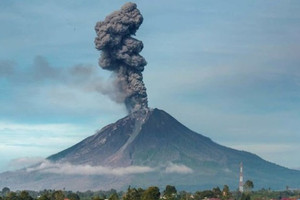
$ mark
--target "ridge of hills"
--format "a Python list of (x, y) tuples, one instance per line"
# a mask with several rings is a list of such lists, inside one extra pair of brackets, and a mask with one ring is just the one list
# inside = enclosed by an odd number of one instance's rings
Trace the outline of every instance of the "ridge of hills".
[[(158, 109), (144, 109), (135, 112), (103, 128), (95, 134), (67, 149), (48, 157), (47, 160), (58, 168), (66, 162), (70, 168), (78, 166), (87, 166), (95, 170), (94, 174), (55, 172), (41, 168), (42, 164), (35, 166), (33, 170), (24, 169), (12, 172), (7, 172), (0, 174), (0, 186), (7, 186), (18, 189), (40, 189), (49, 188), (54, 189), (63, 188), (75, 190), (121, 189), (125, 189), (129, 186), (145, 187), (156, 185), (162, 188), (169, 184), (174, 185), (178, 188), (190, 191), (218, 186), (229, 185), (233, 191), (238, 188), (239, 172), (239, 165), (243, 161), (244, 169), (244, 177), (253, 181), (256, 188), (263, 188), (282, 189), (288, 186), (295, 188), (300, 188), (300, 171), (286, 168), (264, 160), (256, 155), (248, 152), (235, 150), (216, 143), (210, 139), (187, 128), (166, 112)], [(124, 171), (119, 173), (115, 170)]]

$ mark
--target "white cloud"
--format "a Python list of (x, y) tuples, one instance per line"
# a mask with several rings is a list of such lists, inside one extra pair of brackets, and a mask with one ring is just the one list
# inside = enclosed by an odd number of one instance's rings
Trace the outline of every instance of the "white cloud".
[(23, 158), (18, 158), (14, 159), (9, 162), (8, 166), (10, 170), (20, 169), (26, 167), (34, 165), (44, 161), (46, 159), (39, 157), (21, 157)]
[(100, 166), (82, 165), (73, 165), (69, 163), (53, 163), (48, 161), (44, 161), (39, 165), (35, 167), (29, 168), (27, 170), (28, 172), (37, 171), (44, 173), (66, 174), (71, 175), (114, 175), (119, 176), (131, 174), (135, 174), (146, 173), (154, 171), (156, 169), (146, 166), (140, 166), (118, 167), (116, 168)]
[(148, 173), (156, 171), (161, 171), (165, 173), (169, 173), (186, 174), (194, 172), (192, 169), (182, 164), (176, 164), (170, 163), (166, 166), (161, 168), (155, 168), (147, 166), (134, 166), (136, 165), (125, 167), (118, 167), (100, 166), (102, 165), (94, 166), (88, 164), (76, 165), (67, 162), (63, 163), (55, 163), (45, 160), (38, 165), (26, 168), (27, 172), (32, 172), (34, 171), (42, 173), (52, 173), (56, 174), (75, 175), (111, 175), (120, 176), (134, 174), (139, 174)]
[(180, 164), (174, 164), (172, 163), (168, 165), (165, 170), (166, 173), (174, 173), (185, 174), (192, 173), (193, 171), (192, 169), (184, 165)]

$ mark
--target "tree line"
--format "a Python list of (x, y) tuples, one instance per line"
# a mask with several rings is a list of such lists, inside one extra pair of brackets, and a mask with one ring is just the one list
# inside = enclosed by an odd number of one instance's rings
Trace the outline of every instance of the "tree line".
[(199, 200), (208, 199), (231, 200), (255, 200), (278, 199), (285, 197), (293, 197), (299, 200), (300, 196), (300, 191), (291, 191), (287, 189), (286, 191), (273, 191), (270, 189), (263, 189), (256, 191), (252, 191), (254, 185), (252, 181), (246, 181), (244, 187), (245, 191), (241, 193), (237, 191), (231, 191), (229, 187), (225, 185), (221, 188), (217, 187), (207, 190), (197, 191), (192, 193), (185, 191), (177, 191), (176, 187), (171, 185), (167, 185), (164, 190), (160, 191), (159, 187), (152, 186), (145, 189), (141, 188), (129, 187), (126, 192), (121, 191), (119, 192), (113, 189), (106, 191), (96, 191), (76, 192), (61, 190), (45, 190), (37, 192), (35, 191), (10, 191), (10, 189), (6, 187), (0, 191), (0, 200), (67, 200), (65, 199), (74, 200), (161, 200)]
[(77, 192), (58, 190), (46, 190), (38, 192), (30, 191), (20, 191), (12, 192), (8, 187), (3, 188), (0, 196), (0, 200), (62, 200), (66, 199), (75, 200), (133, 200), (157, 200), (161, 199), (168, 200), (200, 200), (206, 198), (221, 198), (222, 200), (226, 200), (232, 197), (232, 195), (227, 185), (224, 186), (222, 190), (218, 187), (214, 188), (211, 190), (198, 191), (194, 193), (191, 193), (184, 191), (177, 192), (176, 186), (167, 185), (161, 193), (159, 188), (155, 186), (148, 187), (147, 189), (128, 187), (127, 192), (118, 192), (115, 190), (94, 192), (90, 191), (82, 192)]

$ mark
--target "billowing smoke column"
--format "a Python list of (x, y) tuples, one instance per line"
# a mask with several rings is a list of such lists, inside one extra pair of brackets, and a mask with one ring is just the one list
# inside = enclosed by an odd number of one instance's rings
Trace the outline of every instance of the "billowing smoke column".
[(144, 108), (148, 108), (148, 104), (146, 88), (143, 82), (143, 78), (142, 73), (147, 62), (139, 53), (143, 50), (143, 42), (131, 37), (131, 35), (134, 35), (143, 21), (143, 17), (137, 7), (135, 3), (127, 3), (118, 11), (116, 11), (107, 16), (104, 21), (97, 22), (95, 28), (97, 35), (95, 42), (96, 49), (101, 50), (101, 56), (99, 60), (99, 65), (104, 69), (112, 71), (115, 73), (115, 78), (114, 82), (119, 94), (122, 94), (117, 101), (125, 103), (127, 109), (130, 113)]

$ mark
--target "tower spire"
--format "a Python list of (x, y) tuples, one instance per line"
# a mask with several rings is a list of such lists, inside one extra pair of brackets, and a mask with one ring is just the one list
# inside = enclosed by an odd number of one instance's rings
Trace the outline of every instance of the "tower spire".
[(239, 192), (243, 192), (244, 191), (243, 182), (243, 164), (241, 161), (240, 165), (240, 169), (239, 182)]

